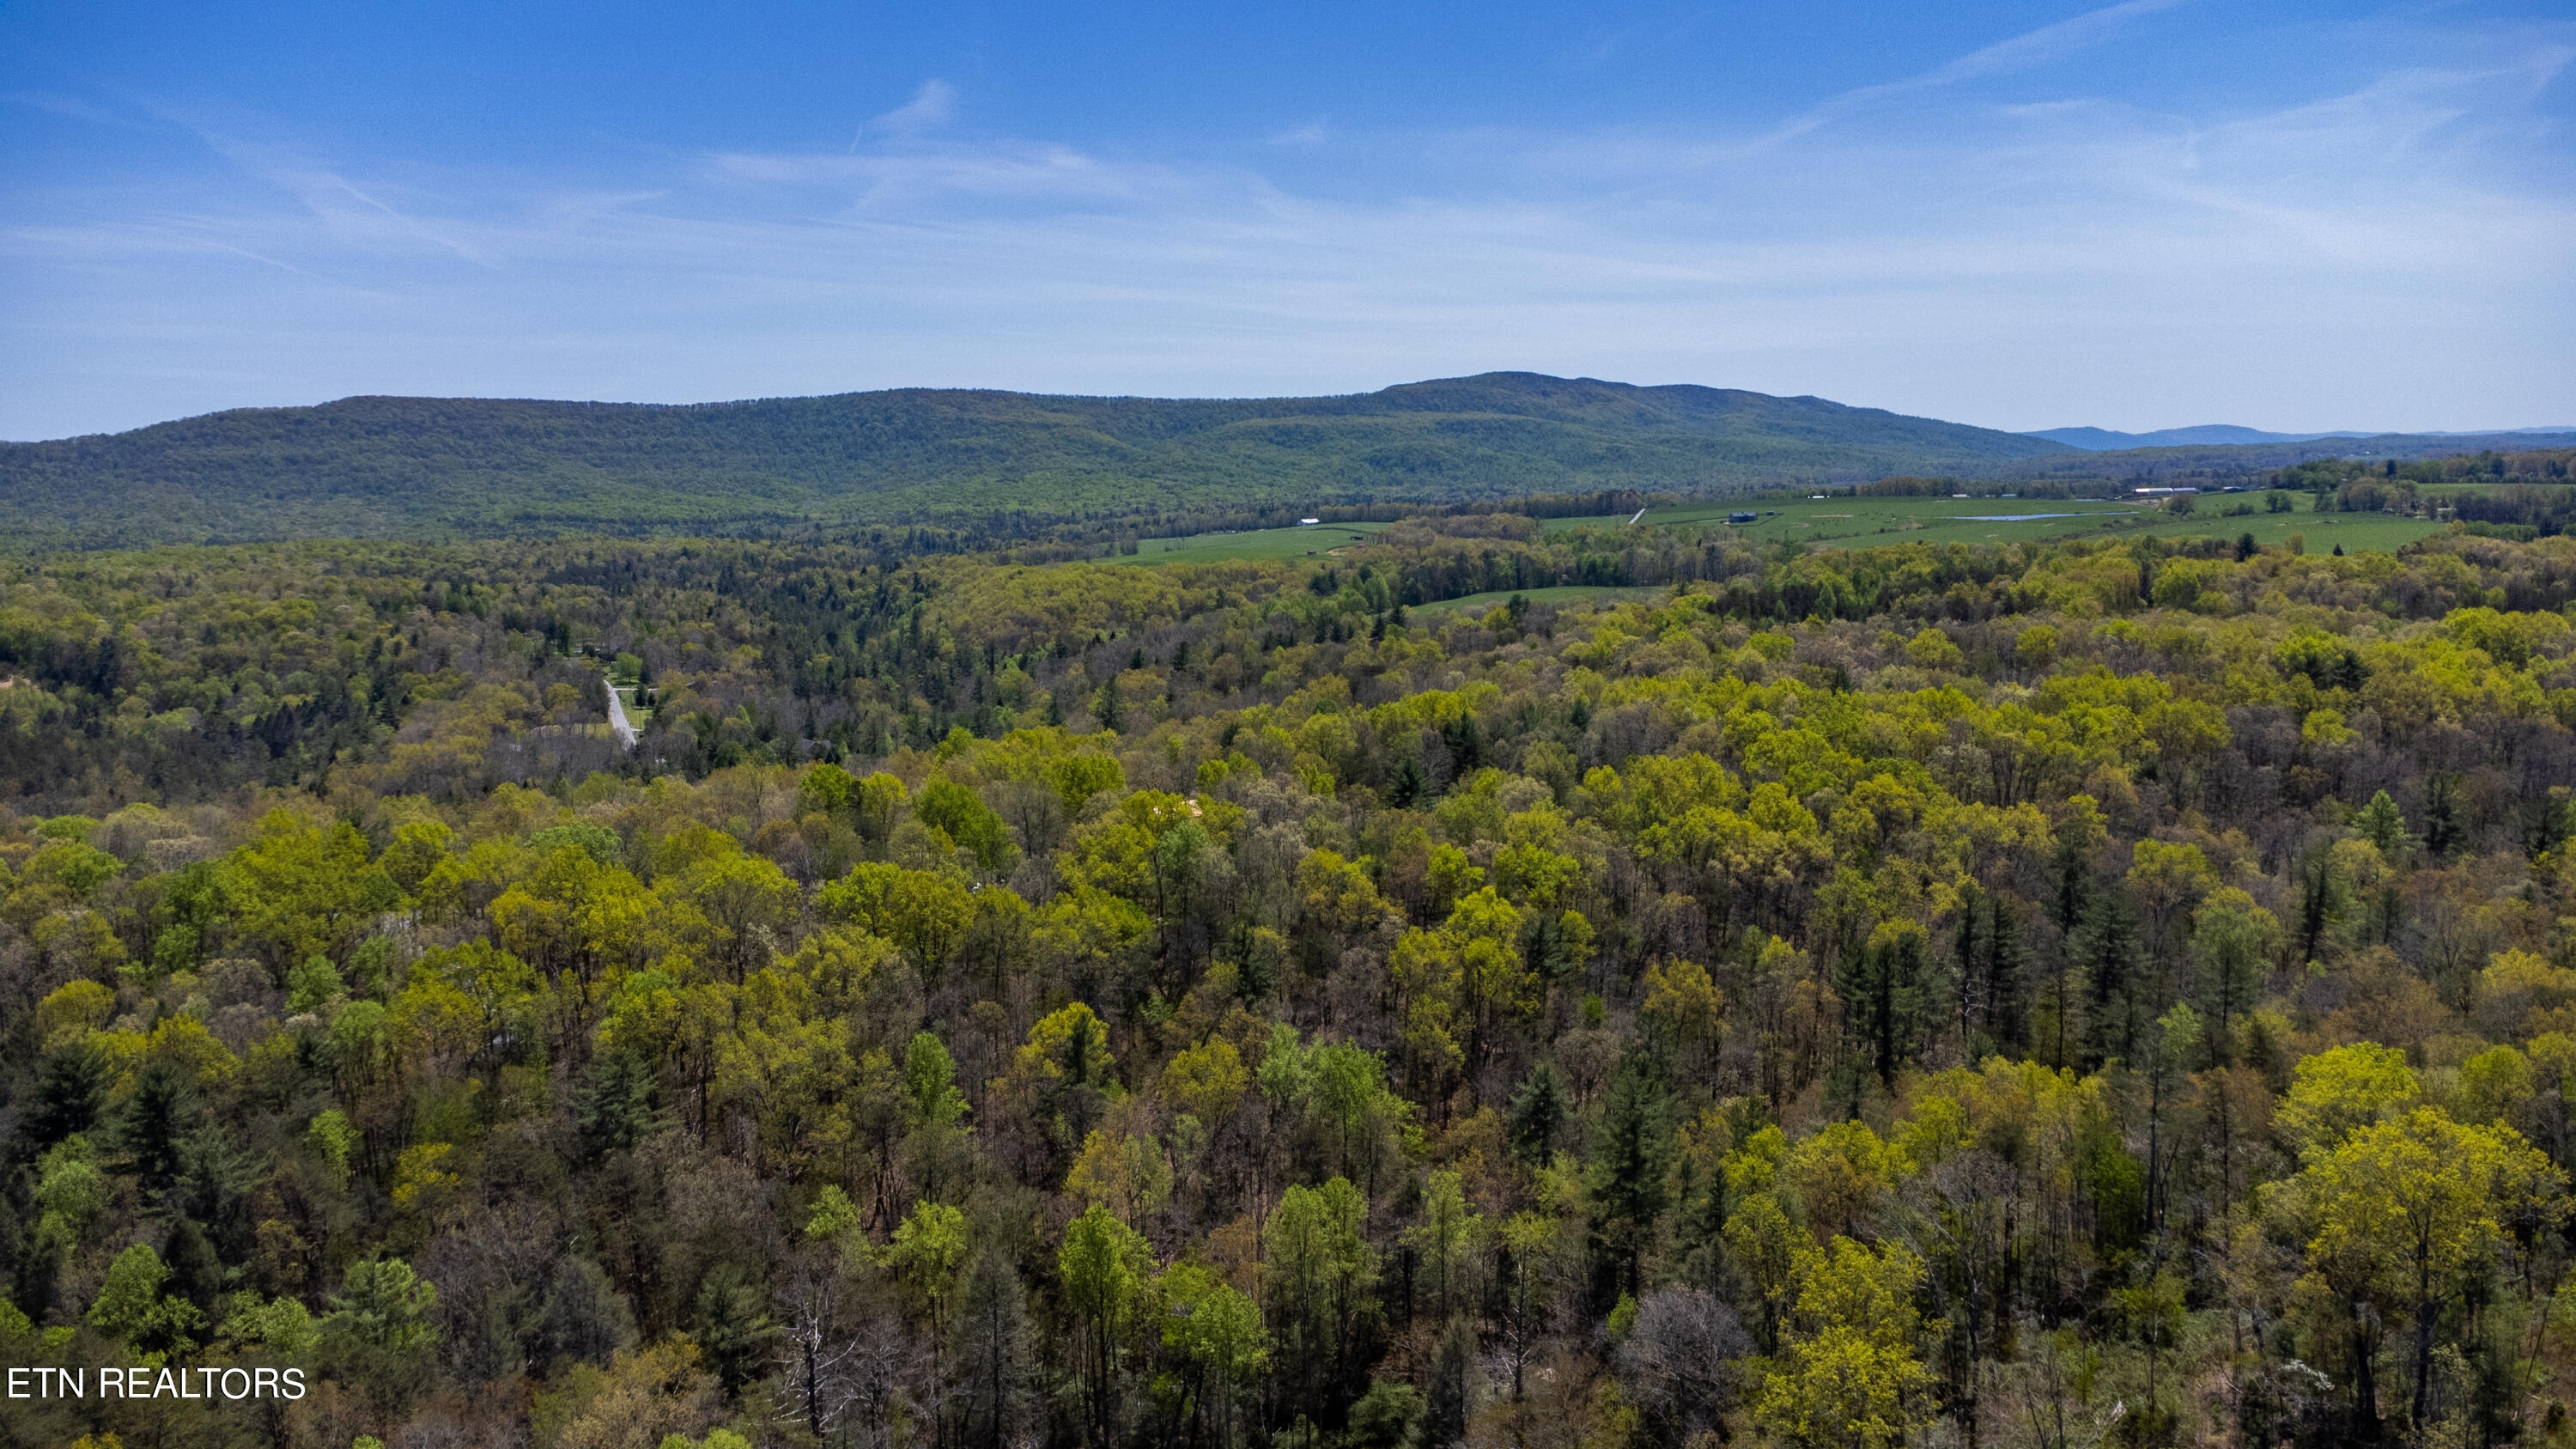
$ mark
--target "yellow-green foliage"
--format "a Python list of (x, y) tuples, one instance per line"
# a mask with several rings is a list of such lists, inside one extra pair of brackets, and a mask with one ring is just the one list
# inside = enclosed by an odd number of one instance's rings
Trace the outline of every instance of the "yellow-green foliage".
[[(1033, 566), (964, 555), (891, 560), (856, 542), (188, 549), (27, 567), (0, 581), (10, 801), (0, 819), (5, 1097), (24, 1183), (6, 1248), (27, 1338), (70, 1363), (307, 1365), (342, 1421), (425, 1442), (518, 1434), (556, 1446), (765, 1433), (981, 1442), (1393, 1443), (1434, 1428), (1472, 1442), (1881, 1444), (2019, 1433), (2037, 1409), (2123, 1443), (2324, 1441), (2366, 1419), (2436, 1439), (2553, 1431), (2543, 1385), (2576, 1368), (2559, 1310), (2576, 1065), (2576, 543), (2455, 537), (2371, 558), (2221, 551), (2172, 542), (1825, 552), (1640, 543), (1651, 597), (1408, 614), (1406, 604), (1612, 556), (1522, 521), (1403, 526), (1330, 565)], [(601, 660), (624, 655), (658, 706), (633, 753), (597, 728)]]

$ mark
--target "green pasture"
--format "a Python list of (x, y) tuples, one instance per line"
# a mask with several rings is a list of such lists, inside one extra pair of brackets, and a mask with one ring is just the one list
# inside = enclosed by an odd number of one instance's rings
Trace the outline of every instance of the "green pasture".
[[(1649, 510), (1637, 527), (1725, 525), (1731, 512), (1752, 511), (1761, 515), (1755, 523), (1735, 526), (1746, 537), (1758, 540), (1867, 546), (1907, 542), (1978, 543), (2075, 536), (2142, 511), (2135, 504), (2041, 499), (1876, 498), (1838, 495), (1822, 499), (1723, 500)], [(1547, 520), (1550, 532), (1582, 527), (1616, 528), (1628, 525), (1627, 516)]]
[(2131, 517), (2138, 511), (2133, 506), (2069, 500), (2006, 499), (1832, 498), (1791, 502), (1764, 509), (1761, 522), (1741, 527), (1747, 537), (1761, 541), (1820, 542), (1859, 547), (1904, 543), (2004, 543), (2066, 537), (2097, 531), (2106, 523)]
[(1380, 521), (1202, 534), (1176, 538), (1142, 540), (1138, 553), (1118, 560), (1129, 564), (1210, 563), (1238, 560), (1293, 560), (1312, 554), (1319, 556), (1363, 542), (1389, 525)]
[(2443, 532), (2447, 525), (2383, 514), (2299, 512), (2227, 517), (2205, 504), (2190, 516), (2162, 516), (2134, 531), (2160, 537), (2219, 537), (2233, 540), (2249, 532), (2264, 546), (2285, 546), (2293, 533), (2303, 535), (2305, 552), (2315, 554), (2330, 553), (2339, 544), (2347, 554), (2366, 551), (2393, 552), (2405, 544)]
[[(1748, 538), (1861, 547), (1914, 542), (2004, 543), (2097, 535), (2109, 529), (2168, 537), (2238, 537), (2250, 531), (2265, 545), (2284, 545), (2292, 533), (2303, 533), (2314, 551), (2388, 551), (2441, 530), (2438, 524), (2378, 514), (2312, 513), (2308, 494), (2292, 494), (2293, 512), (2269, 513), (2261, 492), (2200, 495), (2188, 516), (2139, 502), (2016, 498), (1886, 498), (1834, 496), (1828, 498), (1700, 503), (1650, 510), (1637, 527), (1723, 525), (1732, 511), (1758, 511), (1759, 522), (1735, 527)], [(1626, 526), (1628, 517), (1548, 519), (1548, 531)], [(2254, 513), (2229, 515), (2226, 508), (2251, 502)]]
[[(2379, 514), (2312, 513), (2309, 495), (2294, 493), (2292, 513), (2266, 513), (2261, 492), (2200, 495), (2190, 515), (2169, 513), (2159, 503), (2025, 498), (1884, 498), (1837, 495), (1821, 499), (1714, 500), (1650, 509), (1636, 528), (1726, 526), (1731, 512), (1754, 511), (1757, 522), (1732, 526), (1751, 540), (1863, 547), (1903, 543), (2003, 543), (2084, 537), (2113, 529), (2165, 537), (2237, 537), (2250, 530), (2263, 545), (2285, 545), (2292, 533), (2303, 533), (2312, 551), (2388, 551), (2441, 530), (2442, 525)], [(1295, 560), (1349, 549), (1388, 527), (1383, 522), (1321, 525), (1146, 540), (1127, 563)], [(1613, 532), (1629, 526), (1629, 514), (1542, 520), (1548, 534), (1588, 528)], [(2231, 516), (2224, 510), (2250, 501), (2256, 511)]]
[[(1745, 510), (1749, 505), (1741, 500), (1714, 500), (1649, 509), (1636, 526), (1693, 526), (1705, 524), (1724, 524), (1731, 512)], [(1603, 529), (1628, 526), (1633, 512), (1620, 514), (1542, 519), (1540, 525), (1545, 532), (1563, 532), (1581, 528)]]

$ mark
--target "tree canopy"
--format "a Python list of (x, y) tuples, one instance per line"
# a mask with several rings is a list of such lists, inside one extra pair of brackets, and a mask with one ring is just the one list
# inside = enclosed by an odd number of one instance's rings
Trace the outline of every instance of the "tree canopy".
[[(0, 571), (0, 1354), (14, 1365), (307, 1369), (305, 1401), (0, 1401), (0, 1428), (26, 1442), (623, 1445), (1554, 1446), (2490, 1443), (2563, 1438), (2576, 1033), (2576, 542), (2447, 533), (2393, 555), (2319, 556), (2182, 539), (1831, 551), (1484, 519), (1413, 520), (1345, 558), (1145, 569), (905, 548), (891, 539), (239, 545), (43, 558)], [(1434, 604), (1586, 572), (1652, 588), (1623, 600)], [(610, 677), (641, 724), (631, 749), (604, 722)]]

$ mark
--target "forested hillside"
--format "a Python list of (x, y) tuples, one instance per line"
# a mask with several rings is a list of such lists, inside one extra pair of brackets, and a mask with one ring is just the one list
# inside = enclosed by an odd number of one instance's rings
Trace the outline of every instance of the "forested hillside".
[(12, 521), (11, 550), (309, 538), (453, 539), (709, 533), (801, 537), (848, 526), (907, 527), (969, 550), (1046, 537), (1199, 531), (1364, 504), (1518, 506), (1597, 495), (1708, 496), (1914, 476), (2117, 494), (2138, 483), (2244, 485), (2312, 460), (2529, 456), (2570, 443), (2567, 435), (2336, 438), (2293, 443), (2081, 451), (2055, 441), (1827, 402), (1690, 386), (1649, 387), (1499, 372), (1332, 398), (1220, 400), (1061, 397), (922, 389), (689, 406), (366, 397), (306, 408), (234, 410), (113, 435), (0, 445), (0, 507)]
[[(1120, 566), (905, 554), (899, 540), (280, 544), (65, 556), (0, 571), (0, 1363), (307, 1368), (301, 1401), (0, 1400), (6, 1442), (740, 1449), (757, 1446), (2009, 1446), (2564, 1443), (2576, 1343), (2568, 1170), (2576, 1165), (2576, 540), (2445, 535), (2393, 555), (2311, 556), (2212, 539), (1815, 551), (1663, 532), (1543, 534), (1526, 519), (1487, 515), (1400, 524), (1358, 563)], [(1572, 576), (1658, 588), (1617, 607), (1420, 605)], [(634, 680), (643, 738), (625, 752), (603, 725), (603, 667)]]
[(2423, 435), (2333, 436), (2295, 442), (2248, 444), (2183, 444), (2073, 453), (2013, 464), (1989, 465), (1977, 471), (1985, 476), (2089, 484), (2241, 487), (2308, 466), (2351, 472), (2426, 468), (2458, 478), (2465, 458), (2530, 460), (2576, 446), (2576, 434), (2558, 432), (2485, 435)]
[(38, 539), (86, 545), (299, 537), (523, 536), (590, 532), (760, 531), (811, 522), (971, 524), (1004, 537), (1031, 523), (1172, 509), (1508, 499), (1522, 494), (1639, 489), (1702, 491), (1946, 471), (2073, 450), (2045, 440), (1829, 402), (1687, 386), (1649, 387), (1501, 372), (1342, 397), (1236, 400), (1050, 397), (998, 392), (909, 390), (683, 407), (457, 399), (355, 398), (319, 407), (231, 411), (110, 436), (0, 446), (0, 503), (19, 532)]

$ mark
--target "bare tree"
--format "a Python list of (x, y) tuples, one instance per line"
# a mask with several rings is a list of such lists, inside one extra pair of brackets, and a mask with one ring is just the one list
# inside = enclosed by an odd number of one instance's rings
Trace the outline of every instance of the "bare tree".
[(861, 1395), (864, 1352), (860, 1338), (844, 1323), (842, 1279), (838, 1264), (829, 1253), (816, 1251), (801, 1256), (782, 1294), (782, 1329), (778, 1336), (781, 1369), (774, 1422), (801, 1425), (819, 1442), (841, 1428)]
[(1639, 1301), (1633, 1329), (1618, 1351), (1618, 1368), (1632, 1399), (1664, 1444), (1685, 1444), (1700, 1432), (1718, 1428), (1737, 1394), (1734, 1361), (1751, 1352), (1751, 1341), (1732, 1309), (1711, 1294), (1695, 1288), (1673, 1286), (1652, 1291)]

